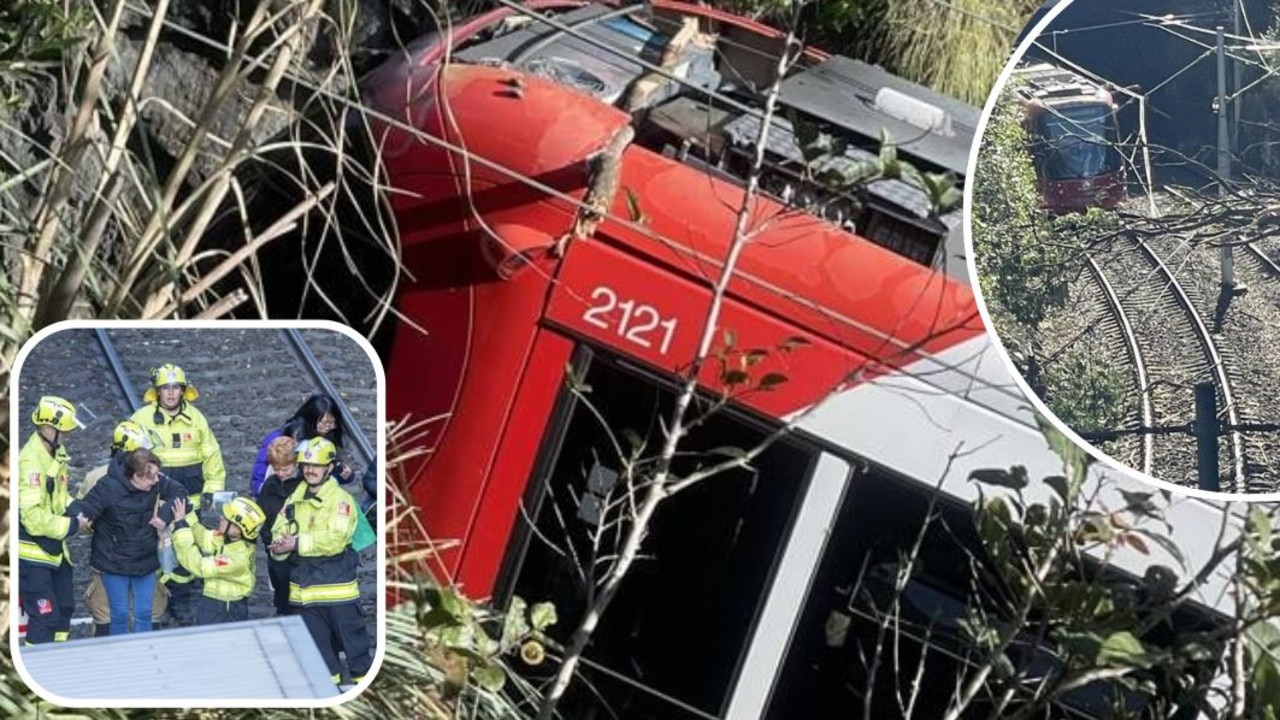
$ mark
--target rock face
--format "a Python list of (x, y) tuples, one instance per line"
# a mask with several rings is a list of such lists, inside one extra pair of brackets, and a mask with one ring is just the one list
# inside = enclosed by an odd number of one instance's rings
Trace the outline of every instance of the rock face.
[[(136, 109), (139, 119), (126, 141), (130, 159), (123, 165), (122, 190), (94, 258), (114, 273), (124, 252), (112, 238), (134, 238), (154, 212), (155, 200), (171, 179), (179, 180), (178, 204), (228, 164), (231, 143), (240, 135), (243, 151), (232, 159), (236, 186), (217, 214), (239, 219), (241, 213), (229, 203), (252, 197), (268, 163), (259, 157), (261, 147), (289, 138), (300, 119), (314, 112), (318, 96), (340, 111), (342, 104), (357, 101), (357, 78), (400, 45), (431, 28), (431, 15), (422, 4), (392, 0), (331, 0), (286, 4), (263, 0), (263, 7), (277, 22), (253, 37), (247, 54), (256, 61), (236, 66), (231, 48), (243, 37), (260, 4), (254, 0), (172, 0), (137, 98), (128, 96), (154, 18), (129, 5), (113, 40), (96, 115), (90, 124), (83, 161), (68, 169), (76, 184), (60, 213), (66, 242), (57, 243), (49, 265), (59, 268), (89, 223), (90, 210), (103, 184), (101, 159), (107, 156), (118, 118), (127, 106)], [(23, 219), (32, 224), (24, 229), (11, 221), (0, 225), (0, 235), (14, 228), (14, 237), (4, 242), (6, 248), (20, 247), (31, 236), (41, 199), (47, 195), (48, 169), (40, 163), (62, 155), (93, 56), (97, 28), (86, 14), (86, 46), (78, 47), (66, 71), (55, 62), (25, 74), (0, 76), (0, 91), (17, 101), (0, 105), (0, 118), (22, 132), (0, 132), (0, 177), (7, 179), (30, 170), (30, 181), (0, 196), (6, 217)], [(207, 249), (222, 253), (215, 261), (239, 248), (252, 231), (215, 223), (204, 234)], [(294, 203), (251, 206), (249, 223), (256, 231), (276, 221)], [(295, 53), (286, 75), (273, 91), (264, 89), (272, 62), (290, 42)], [(200, 132), (200, 146), (189, 171), (174, 179), (174, 166)], [(178, 273), (156, 265), (145, 276), (162, 285)], [(257, 122), (244, 135), (245, 119), (260, 98), (267, 103)], [(223, 100), (210, 102), (227, 73), (235, 76)], [(168, 236), (181, 238), (192, 215), (176, 219)], [(6, 249), (5, 268), (13, 269), (18, 256)], [(304, 6), (316, 11), (300, 22)], [(100, 2), (105, 14), (112, 4)]]

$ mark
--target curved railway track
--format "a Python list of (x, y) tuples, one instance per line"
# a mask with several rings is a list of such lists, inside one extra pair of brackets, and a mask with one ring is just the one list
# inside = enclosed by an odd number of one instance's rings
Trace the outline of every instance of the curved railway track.
[[(1117, 321), (1125, 354), (1129, 359), (1135, 373), (1137, 402), (1139, 406), (1139, 428), (1146, 429), (1154, 427), (1154, 409), (1150, 392), (1151, 385), (1143, 355), (1134, 333), (1132, 324), (1122, 305), (1119, 297), (1099, 265), (1091, 256), (1085, 256), (1093, 276), (1101, 288), (1112, 317)], [(1140, 435), (1140, 469), (1144, 474), (1152, 475), (1154, 454), (1154, 436), (1148, 432)]]
[[(1100, 265), (1091, 258), (1091, 267), (1124, 338), (1127, 353), (1135, 368), (1141, 403), (1139, 423), (1143, 427), (1189, 427), (1193, 417), (1191, 387), (1197, 382), (1210, 379), (1216, 386), (1225, 423), (1239, 425), (1239, 417), (1231, 379), (1223, 355), (1192, 300), (1172, 270), (1147, 242), (1135, 238), (1131, 247), (1113, 254), (1108, 266), (1114, 275), (1127, 275), (1124, 292), (1117, 292)], [(1182, 484), (1195, 480), (1196, 459), (1194, 441), (1189, 435), (1167, 434), (1159, 436), (1145, 435), (1143, 455), (1144, 472)], [(1233, 430), (1227, 434), (1229, 465), (1227, 490), (1245, 488), (1245, 455), (1242, 434)], [(1125, 253), (1143, 258), (1137, 263), (1122, 260)], [(1169, 327), (1172, 318), (1183, 318), (1177, 329)]]
[(1273, 277), (1280, 278), (1280, 263), (1278, 263), (1252, 242), (1246, 242), (1241, 245), (1251, 257), (1261, 264), (1265, 271), (1271, 273)]

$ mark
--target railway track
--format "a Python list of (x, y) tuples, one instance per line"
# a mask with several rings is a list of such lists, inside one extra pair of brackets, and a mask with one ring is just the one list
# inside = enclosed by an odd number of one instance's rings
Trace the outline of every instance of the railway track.
[[(1224, 422), (1234, 425), (1240, 423), (1231, 377), (1222, 353), (1188, 293), (1179, 282), (1176, 274), (1153, 247), (1138, 238), (1131, 243), (1116, 243), (1106, 261), (1107, 272), (1094, 258), (1093, 271), (1113, 313), (1112, 321), (1119, 326), (1130, 362), (1134, 364), (1142, 409), (1138, 423), (1143, 427), (1189, 427), (1194, 419), (1192, 389), (1197, 382), (1212, 381), (1217, 389)], [(1192, 486), (1197, 484), (1195, 439), (1181, 432), (1145, 436), (1151, 441), (1143, 451), (1144, 471), (1174, 483)], [(1245, 490), (1245, 455), (1242, 434), (1233, 431), (1227, 435), (1226, 475), (1222, 490)]]
[[(277, 332), (281, 345), (292, 357), (313, 392), (324, 392), (336, 400), (356, 461), (363, 466), (376, 459), (376, 451), (361, 427), (359, 419), (349, 406), (323, 366), (321, 361), (299, 330), (285, 328)], [(139, 386), (131, 380), (125, 361), (117, 350), (110, 334), (105, 329), (94, 329), (93, 334), (111, 385), (125, 416), (132, 414), (141, 406), (141, 395), (146, 386), (145, 378)], [(121, 333), (150, 331), (115, 331)], [(125, 335), (123, 339), (130, 340), (133, 336)]]
[(1264, 274), (1268, 274), (1273, 278), (1280, 279), (1280, 263), (1278, 263), (1252, 242), (1248, 242), (1239, 246), (1246, 250), (1246, 255), (1260, 265)]
[[(1134, 372), (1134, 402), (1139, 406), (1139, 421), (1137, 427), (1143, 429), (1153, 428), (1155, 413), (1150, 393), (1151, 386), (1144, 359), (1129, 319), (1118, 296), (1102, 269), (1092, 257), (1086, 256), (1091, 273), (1102, 290), (1108, 315), (1116, 321), (1116, 329), (1123, 353), (1129, 360)], [(1154, 436), (1148, 433), (1139, 435), (1139, 468), (1145, 475), (1153, 475)]]

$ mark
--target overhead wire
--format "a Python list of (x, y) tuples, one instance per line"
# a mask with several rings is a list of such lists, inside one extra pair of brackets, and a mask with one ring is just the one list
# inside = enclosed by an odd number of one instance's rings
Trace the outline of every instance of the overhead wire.
[[(372, 109), (330, 88), (318, 85), (292, 71), (286, 71), (285, 76), (299, 86), (344, 107), (404, 133), (414, 139), (449, 151), (487, 168), (502, 176), (519, 182), (575, 209), (596, 212), (595, 208), (574, 197), (548, 185), (470, 151), (466, 147), (427, 133), (400, 119)], [(747, 272), (740, 271), (736, 274), (742, 279), (818, 314), (847, 328), (864, 334), (910, 355), (930, 359), (942, 367), (951, 367), (954, 363), (938, 358), (917, 343), (909, 342), (855, 318), (838, 313), (807, 298), (779, 287)], [(710, 268), (719, 267), (721, 260), (698, 251), (675, 239), (654, 231), (645, 224), (618, 215), (609, 210), (599, 213), (612, 222)], [(227, 45), (166, 19), (164, 23), (167, 28), (217, 50), (227, 52)], [(625, 54), (626, 59), (687, 86), (688, 82), (652, 64)], [(759, 117), (762, 112), (734, 100), (701, 88), (695, 88), (713, 97), (722, 97), (729, 104)], [(530, 15), (529, 9), (509, 0), (496, 1), (521, 15)], [(149, 9), (125, 0), (131, 11), (145, 16)], [(588, 42), (595, 41), (572, 28), (562, 27), (565, 32)], [(534, 19), (555, 27), (557, 23), (534, 13)], [(248, 64), (260, 67), (266, 63), (256, 57), (245, 60)], [(623, 51), (603, 45), (601, 49), (616, 55), (622, 55)], [(812, 223), (825, 223), (820, 217), (810, 216)], [(817, 52), (816, 57), (825, 57), (825, 53)]]

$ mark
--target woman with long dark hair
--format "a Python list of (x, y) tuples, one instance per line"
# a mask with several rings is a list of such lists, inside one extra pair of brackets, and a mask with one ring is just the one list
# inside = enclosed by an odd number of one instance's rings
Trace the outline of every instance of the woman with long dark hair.
[(350, 483), (356, 474), (344, 454), (345, 427), (336, 401), (326, 393), (318, 392), (311, 395), (294, 414), (278, 428), (270, 432), (263, 440), (255, 463), (251, 480), (251, 493), (257, 498), (269, 471), (268, 448), (272, 441), (281, 436), (288, 436), (298, 442), (315, 437), (323, 437), (333, 443), (338, 449), (342, 460), (333, 473), (340, 483)]

